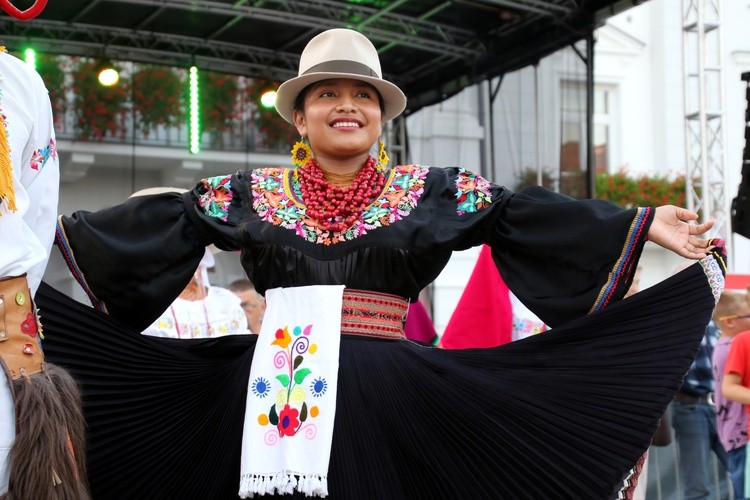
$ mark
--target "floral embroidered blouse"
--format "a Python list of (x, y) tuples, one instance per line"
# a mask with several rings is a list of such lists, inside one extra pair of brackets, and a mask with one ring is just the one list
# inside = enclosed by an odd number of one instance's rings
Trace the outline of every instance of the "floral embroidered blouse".
[(204, 247), (212, 243), (225, 250), (240, 250), (241, 264), (260, 293), (270, 288), (315, 285), (337, 285), (395, 294), (415, 301), (421, 289), (433, 282), (454, 252), (485, 243), (492, 247), (494, 260), (510, 289), (549, 326), (595, 311), (623, 295), (628, 288), (654, 212), (648, 208), (624, 210), (604, 200), (577, 200), (540, 188), (529, 188), (516, 194), (465, 169), (407, 165), (391, 168), (384, 189), (351, 227), (339, 233), (325, 231), (308, 215), (292, 168), (265, 168), (205, 179), (185, 195), (170, 193), (133, 198), (117, 206), (94, 213), (79, 212), (58, 221), (58, 242), (72, 270), (95, 306), (139, 329), (151, 323), (181, 291), (204, 252)]

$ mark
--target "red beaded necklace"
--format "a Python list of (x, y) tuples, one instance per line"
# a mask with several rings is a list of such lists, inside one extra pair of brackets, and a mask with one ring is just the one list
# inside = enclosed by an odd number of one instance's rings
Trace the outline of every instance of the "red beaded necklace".
[(378, 171), (376, 160), (370, 155), (365, 164), (349, 187), (333, 186), (325, 179), (325, 175), (315, 159), (310, 159), (304, 166), (298, 169), (299, 180), (302, 199), (306, 206), (306, 214), (318, 222), (319, 226), (326, 230), (333, 232), (339, 232), (351, 227), (371, 201), (381, 193), (385, 183), (385, 175)]

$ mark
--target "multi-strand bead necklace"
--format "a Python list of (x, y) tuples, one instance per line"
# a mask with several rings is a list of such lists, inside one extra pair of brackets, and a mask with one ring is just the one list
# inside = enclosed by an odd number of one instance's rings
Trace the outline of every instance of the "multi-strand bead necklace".
[(339, 232), (351, 227), (371, 201), (381, 193), (386, 181), (384, 173), (378, 171), (376, 160), (370, 155), (363, 167), (352, 181), (349, 186), (340, 186), (334, 185), (327, 179), (325, 173), (314, 158), (310, 159), (303, 167), (298, 168), (298, 173), (302, 198), (306, 206), (306, 212), (308, 216), (317, 221), (320, 227), (331, 232)]

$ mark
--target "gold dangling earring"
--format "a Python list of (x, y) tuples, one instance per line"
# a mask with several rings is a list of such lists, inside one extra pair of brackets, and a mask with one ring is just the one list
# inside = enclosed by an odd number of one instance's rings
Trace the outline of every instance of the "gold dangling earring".
[(379, 141), (379, 146), (377, 164), (377, 171), (384, 174), (390, 161), (390, 159), (385, 148), (384, 142), (381, 138)]
[(292, 163), (297, 167), (302, 167), (313, 157), (312, 151), (306, 141), (306, 138), (302, 136), (293, 146), (291, 150), (291, 155)]

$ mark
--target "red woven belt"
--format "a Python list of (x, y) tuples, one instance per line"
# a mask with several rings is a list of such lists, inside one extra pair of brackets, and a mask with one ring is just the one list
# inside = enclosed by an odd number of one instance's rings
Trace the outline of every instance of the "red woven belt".
[(384, 293), (345, 288), (343, 295), (341, 333), (378, 338), (405, 339), (404, 328), (408, 306), (408, 301), (402, 297)]

